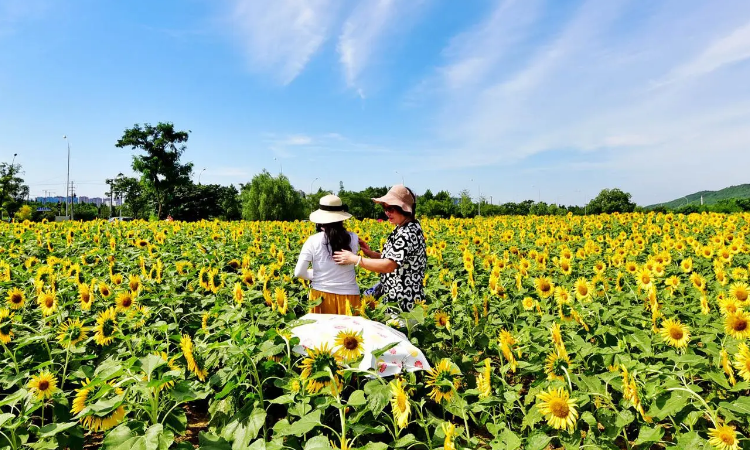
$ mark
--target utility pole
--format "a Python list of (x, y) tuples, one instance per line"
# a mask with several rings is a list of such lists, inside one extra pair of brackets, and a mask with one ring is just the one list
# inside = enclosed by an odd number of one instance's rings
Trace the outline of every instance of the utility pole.
[(70, 220), (74, 220), (74, 204), (73, 199), (75, 194), (74, 189), (74, 181), (71, 181), (70, 190), (71, 195), (70, 199), (71, 203), (70, 212)]
[(62, 139), (65, 139), (67, 143), (67, 166), (66, 189), (66, 220), (70, 219), (68, 208), (68, 197), (69, 191), (68, 191), (70, 183), (69, 177), (70, 175), (70, 144), (68, 139), (65, 134)]

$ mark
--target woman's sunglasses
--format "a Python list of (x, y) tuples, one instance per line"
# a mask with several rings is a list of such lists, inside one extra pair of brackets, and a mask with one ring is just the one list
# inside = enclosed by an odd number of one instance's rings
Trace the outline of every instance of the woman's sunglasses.
[(389, 206), (384, 206), (384, 211), (390, 213), (397, 212), (399, 211), (399, 207), (391, 205), (387, 205)]

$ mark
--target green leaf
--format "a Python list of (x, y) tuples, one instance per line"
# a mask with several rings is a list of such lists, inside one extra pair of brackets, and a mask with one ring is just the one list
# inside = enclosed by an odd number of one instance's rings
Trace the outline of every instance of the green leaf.
[(116, 428), (105, 437), (103, 444), (104, 450), (167, 450), (172, 443), (174, 439), (173, 433), (164, 430), (161, 424), (153, 425), (146, 430), (144, 435), (138, 435), (136, 431), (129, 428), (127, 424), (122, 424)]
[(0, 414), (0, 427), (2, 427), (6, 422), (15, 417), (15, 415), (10, 413), (2, 413), (4, 414)]
[(368, 393), (367, 401), (368, 409), (372, 412), (373, 416), (378, 417), (390, 400), (391, 396), (391, 391), (387, 385), (383, 385), (378, 383), (378, 385), (372, 387)]
[(615, 421), (615, 425), (619, 428), (624, 427), (629, 424), (635, 419), (635, 415), (629, 410), (621, 410), (617, 415)]
[(175, 385), (169, 392), (174, 400), (179, 403), (184, 403), (206, 398), (210, 392), (209, 390), (196, 391), (192, 389), (189, 383), (185, 381), (182, 381), (175, 384)]
[(325, 436), (315, 436), (307, 441), (304, 446), (304, 450), (331, 450), (332, 448), (328, 440)]
[(504, 443), (504, 447), (500, 447), (504, 450), (516, 450), (520, 448), (522, 441), (518, 436), (518, 435), (509, 429), (505, 429), (505, 430), (500, 436), (500, 442)]
[(144, 357), (140, 358), (141, 368), (143, 370), (147, 377), (150, 377), (154, 370), (159, 367), (166, 364), (166, 361), (163, 360), (161, 356), (156, 355), (152, 354), (149, 354)]
[(664, 429), (658, 426), (653, 428), (646, 426), (641, 426), (638, 437), (634, 443), (635, 446), (647, 443), (659, 442), (664, 434)]
[(385, 346), (380, 348), (373, 351), (372, 353), (373, 357), (377, 359), (378, 358), (384, 354), (389, 350), (399, 344), (399, 342), (395, 342), (393, 343), (388, 344)]
[[(60, 432), (76, 426), (79, 423), (75, 422), (67, 422), (63, 423), (56, 423), (48, 424), (40, 428), (40, 432), (39, 437), (42, 438), (52, 437)], [(1, 425), (2, 420), (0, 420)]]
[(201, 450), (231, 450), (231, 446), (225, 439), (210, 432), (206, 432), (202, 431), (199, 435), (199, 445)]
[(387, 444), (381, 443), (375, 443), (371, 442), (366, 445), (366, 446), (362, 447), (362, 450), (386, 450), (389, 448)]
[(538, 433), (531, 436), (527, 439), (525, 450), (544, 450), (553, 438), (543, 433)]
[(543, 418), (536, 406), (532, 406), (527, 413), (524, 418), (522, 422), (522, 429), (531, 428)]
[(221, 436), (227, 440), (233, 440), (232, 449), (235, 450), (247, 448), (251, 441), (255, 439), (265, 423), (266, 413), (262, 408), (255, 408), (250, 414), (244, 413), (237, 414), (230, 423), (226, 425), (222, 431)]
[(725, 389), (730, 389), (730, 386), (726, 377), (723, 373), (715, 371), (706, 372), (701, 375), (707, 379), (712, 381)]
[(702, 439), (696, 432), (692, 431), (684, 434), (679, 435), (677, 439), (677, 444), (675, 448), (677, 450), (700, 450), (710, 448), (706, 440)]
[(683, 391), (676, 390), (671, 392), (670, 398), (666, 399), (663, 395), (653, 403), (648, 415), (661, 420), (682, 410), (685, 406), (690, 398), (690, 394)]
[(750, 397), (743, 396), (731, 403), (725, 402), (720, 403), (720, 406), (743, 415), (750, 415)]
[(304, 416), (299, 420), (293, 423), (286, 429), (280, 430), (276, 430), (276, 425), (273, 430), (278, 431), (279, 436), (293, 435), (294, 436), (301, 436), (309, 432), (316, 427), (320, 425), (321, 421), (321, 410), (316, 410)]
[(348, 400), (347, 405), (352, 406), (358, 406), (365, 405), (367, 402), (364, 390), (355, 390), (350, 396)]
[(402, 437), (392, 445), (396, 448), (401, 448), (409, 446), (417, 442), (417, 441), (414, 435), (410, 433)]
[(641, 330), (631, 331), (626, 337), (625, 340), (632, 345), (637, 347), (644, 352), (645, 355), (649, 355), (653, 353), (652, 348), (652, 342), (648, 334)]
[(294, 394), (287, 394), (280, 396), (273, 399), (269, 401), (269, 403), (274, 404), (288, 404), (293, 402), (295, 397)]

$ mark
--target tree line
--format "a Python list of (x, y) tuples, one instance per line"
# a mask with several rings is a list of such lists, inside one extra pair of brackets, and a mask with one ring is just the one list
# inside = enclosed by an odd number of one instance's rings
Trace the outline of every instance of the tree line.
[[(159, 220), (171, 217), (176, 220), (194, 221), (203, 219), (236, 220), (303, 220), (316, 208), (321, 197), (330, 193), (321, 189), (309, 194), (294, 188), (288, 178), (282, 174), (275, 176), (264, 170), (239, 187), (196, 183), (192, 182), (193, 162), (181, 162), (191, 131), (177, 131), (173, 124), (160, 122), (156, 125), (137, 124), (125, 130), (122, 137), (114, 145), (119, 148), (128, 148), (134, 152), (131, 167), (136, 176), (128, 177), (122, 175), (106, 180), (109, 190), (105, 195), (124, 200), (122, 206), (111, 209), (108, 205), (74, 204), (73, 213), (76, 220), (89, 220), (119, 215), (148, 220)], [(636, 211), (641, 209), (631, 199), (631, 194), (616, 188), (603, 190), (585, 206), (550, 204), (545, 202), (529, 200), (499, 204), (488, 203), (483, 197), (476, 202), (466, 190), (455, 196), (444, 190), (434, 193), (429, 189), (417, 198), (417, 215), (424, 217), (464, 217), (507, 215), (564, 215), (570, 213), (577, 215)], [(0, 163), (0, 212), (5, 220), (14, 216), (17, 220), (54, 220), (54, 216), (62, 214), (63, 205), (48, 205), (52, 211), (37, 211), (39, 205), (29, 201), (29, 187), (24, 183), (20, 164)], [(349, 212), (357, 218), (383, 219), (383, 211), (370, 198), (384, 196), (390, 187), (369, 187), (361, 191), (349, 191), (340, 183), (338, 195), (349, 208)], [(712, 210), (723, 212), (750, 211), (750, 199), (729, 199), (712, 208), (690, 205), (676, 210), (685, 213)]]

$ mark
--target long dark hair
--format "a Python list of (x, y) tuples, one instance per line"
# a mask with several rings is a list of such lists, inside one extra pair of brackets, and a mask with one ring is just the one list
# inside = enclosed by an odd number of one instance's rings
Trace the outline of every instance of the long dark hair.
[(329, 247), (329, 251), (332, 255), (335, 251), (346, 250), (351, 251), (350, 245), (351, 243), (351, 237), (344, 226), (343, 221), (326, 224), (316, 224), (316, 231), (325, 233), (325, 242)]

